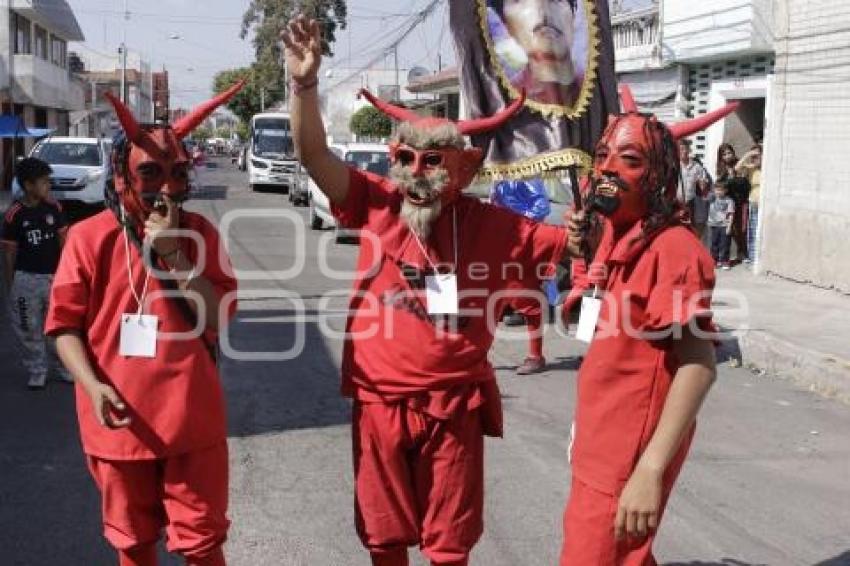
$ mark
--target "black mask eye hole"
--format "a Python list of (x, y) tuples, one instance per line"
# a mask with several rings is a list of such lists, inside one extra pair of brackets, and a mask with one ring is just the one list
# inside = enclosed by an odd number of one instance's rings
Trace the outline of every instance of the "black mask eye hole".
[(397, 150), (396, 157), (397, 161), (403, 166), (408, 166), (412, 164), (415, 160), (415, 155), (413, 151), (408, 150), (404, 149)]
[(163, 172), (162, 168), (159, 164), (153, 163), (144, 163), (137, 167), (137, 173), (142, 180), (156, 180), (161, 176)]
[(424, 164), (429, 167), (437, 167), (443, 165), (443, 155), (439, 153), (427, 153), (424, 158)]

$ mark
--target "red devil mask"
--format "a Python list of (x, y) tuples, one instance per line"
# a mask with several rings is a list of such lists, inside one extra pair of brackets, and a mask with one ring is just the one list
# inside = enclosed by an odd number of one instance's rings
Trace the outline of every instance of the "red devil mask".
[(126, 106), (110, 93), (104, 94), (114, 108), (129, 145), (122, 151), (117, 147), (112, 156), (115, 189), (130, 220), (138, 225), (142, 224), (152, 210), (153, 204), (160, 195), (166, 195), (176, 202), (182, 202), (188, 195), (191, 160), (181, 140), (187, 136), (219, 106), (230, 100), (245, 84), (241, 81), (223, 93), (202, 104), (176, 123), (170, 126), (139, 124)]
[(678, 140), (704, 129), (737, 109), (738, 103), (731, 103), (719, 109), (694, 119), (668, 126), (658, 121), (654, 115), (640, 114), (628, 86), (622, 85), (620, 91), (624, 114), (610, 117), (608, 125), (596, 147), (593, 170), (594, 188), (590, 206), (609, 218), (615, 227), (630, 226), (647, 215), (650, 196), (667, 200), (671, 206), (677, 206), (676, 193), (679, 177)]
[[(470, 184), (477, 173), (483, 158), (483, 151), (477, 147), (463, 148), (463, 136), (481, 134), (498, 128), (523, 107), (525, 96), (524, 92), (506, 108), (491, 117), (456, 122), (443, 118), (421, 116), (408, 109), (396, 106), (380, 99), (364, 89), (359, 92), (376, 108), (390, 117), (408, 124), (414, 135), (407, 139), (403, 136), (389, 144), (391, 163), (407, 170), (415, 178), (442, 174), (447, 178), (438, 196), (445, 205), (457, 199), (462, 190)], [(409, 191), (404, 195), (413, 206), (430, 206), (436, 197), (413, 194)]]

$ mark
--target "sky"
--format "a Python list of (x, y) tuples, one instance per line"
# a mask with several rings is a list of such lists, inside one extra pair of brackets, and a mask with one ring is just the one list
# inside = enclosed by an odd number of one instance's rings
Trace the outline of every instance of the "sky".
[[(254, 53), (250, 37), (243, 40), (239, 38), (241, 19), (249, 3), (245, 0), (127, 0), (127, 7), (131, 15), (126, 24), (126, 40), (130, 51), (140, 52), (155, 70), (168, 69), (171, 92), (171, 108), (190, 107), (210, 97), (213, 78), (220, 70), (249, 65), (253, 61)], [(334, 58), (323, 62), (323, 80), (332, 80), (347, 68), (356, 68), (369, 62), (397, 35), (389, 32), (400, 29), (410, 16), (429, 4), (431, 0), (413, 0), (406, 2), (382, 0), (349, 0), (349, 28), (338, 32)], [(454, 63), (454, 53), (447, 25), (448, 20), (446, 1), (444, 0), (432, 16), (415, 30), (399, 48), (399, 66), (404, 70), (418, 64), (432, 71), (438, 66), (438, 54), (442, 54), (443, 66)], [(125, 28), (122, 0), (68, 0), (86, 38), (86, 47), (106, 53), (117, 53)], [(392, 55), (378, 62), (377, 66), (393, 67), (394, 62)]]

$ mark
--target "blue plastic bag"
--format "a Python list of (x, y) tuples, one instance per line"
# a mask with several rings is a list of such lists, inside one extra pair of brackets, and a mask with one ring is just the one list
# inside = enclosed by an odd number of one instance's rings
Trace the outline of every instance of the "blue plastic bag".
[(550, 214), (551, 206), (548, 194), (541, 179), (527, 180), (508, 180), (496, 182), (491, 191), (490, 199), (493, 204), (505, 207), (534, 221), (542, 221)]

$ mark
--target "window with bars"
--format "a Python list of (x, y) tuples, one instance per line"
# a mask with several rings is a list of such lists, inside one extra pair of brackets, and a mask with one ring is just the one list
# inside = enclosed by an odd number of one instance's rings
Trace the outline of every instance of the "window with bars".
[(67, 43), (62, 39), (55, 36), (51, 36), (50, 41), (51, 50), (50, 57), (51, 62), (60, 67), (66, 68), (67, 64)]
[(32, 24), (30, 20), (18, 14), (14, 14), (13, 24), (14, 26), (14, 50), (15, 54), (32, 54), (32, 49), (31, 35), (32, 33)]
[[(766, 75), (774, 73), (774, 57), (770, 55), (759, 55), (759, 56), (710, 62), (696, 65), (689, 68), (689, 78), (688, 82), (690, 115), (695, 116), (706, 113), (708, 109), (712, 83), (717, 81)], [(705, 131), (695, 134), (693, 147), (694, 155), (701, 159), (705, 159), (709, 150), (706, 143), (707, 137)]]
[(48, 34), (47, 30), (35, 24), (34, 43), (34, 54), (44, 60), (48, 60)]

